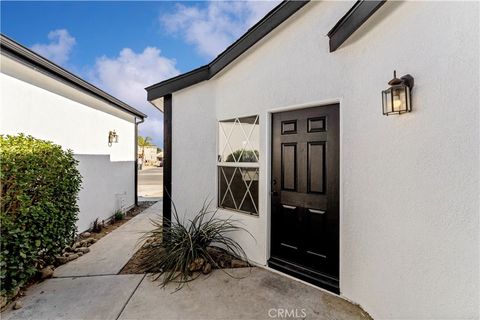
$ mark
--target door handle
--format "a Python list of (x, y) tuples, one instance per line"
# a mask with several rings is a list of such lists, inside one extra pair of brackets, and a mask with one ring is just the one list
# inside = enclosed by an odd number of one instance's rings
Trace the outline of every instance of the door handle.
[(309, 209), (308, 209), (310, 213), (320, 214), (324, 214), (327, 212), (323, 210)]
[(296, 209), (296, 207), (295, 206), (283, 205), (282, 204), (283, 208), (284, 208), (292, 210)]

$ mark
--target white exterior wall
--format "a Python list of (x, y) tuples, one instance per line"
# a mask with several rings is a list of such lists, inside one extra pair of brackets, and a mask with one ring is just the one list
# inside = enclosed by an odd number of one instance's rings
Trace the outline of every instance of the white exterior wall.
[[(105, 219), (113, 215), (122, 204), (125, 209), (134, 205), (134, 192), (135, 130), (134, 117), (102, 101), (19, 63), (2, 55), (1, 60), (1, 85), (0, 134), (15, 134), (22, 133), (54, 142), (66, 149), (71, 149), (80, 161), (79, 170), (82, 175), (82, 189), (79, 194), (79, 203), (80, 211), (77, 225), (79, 232), (88, 229), (96, 218)], [(119, 142), (108, 146), (108, 134), (110, 130), (115, 130), (119, 137)]]
[[(270, 112), (334, 102), (340, 102), (341, 149), (340, 206), (340, 289), (343, 296), (361, 305), (376, 319), (479, 318), (479, 68), (479, 2), (388, 2), (337, 51), (329, 53), (327, 33), (354, 2), (311, 2), (213, 79), (173, 93), (173, 161), (172, 192), (179, 211), (193, 213), (207, 196), (216, 195), (216, 160), (217, 120), (260, 114), (260, 217), (253, 217), (224, 210), (219, 215), (237, 218), (255, 235), (256, 242), (245, 235), (237, 236), (250, 258), (265, 265), (269, 255)], [(386, 88), (395, 68), (400, 76), (409, 73), (415, 78), (412, 113), (386, 117), (381, 113), (381, 91)]]

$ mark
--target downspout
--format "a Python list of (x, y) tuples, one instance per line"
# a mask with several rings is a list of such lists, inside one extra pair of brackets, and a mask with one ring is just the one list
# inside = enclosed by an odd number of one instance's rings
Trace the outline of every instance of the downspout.
[(137, 123), (137, 118), (135, 118), (135, 129), (134, 140), (135, 138), (134, 145), (135, 145), (134, 150), (134, 160), (135, 158), (134, 164), (135, 168), (134, 169), (134, 188), (135, 206), (138, 206), (138, 125), (144, 122), (144, 118), (143, 118), (138, 122)]

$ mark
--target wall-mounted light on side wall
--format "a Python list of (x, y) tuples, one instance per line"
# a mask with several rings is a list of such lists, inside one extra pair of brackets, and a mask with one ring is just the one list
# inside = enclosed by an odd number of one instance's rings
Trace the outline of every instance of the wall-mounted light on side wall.
[(396, 76), (396, 71), (394, 71), (394, 78), (387, 83), (391, 86), (382, 92), (382, 96), (383, 114), (387, 116), (393, 114), (400, 114), (408, 112), (411, 112), (412, 108), (411, 101), (411, 92), (414, 84), (414, 80), (412, 76), (408, 74), (404, 76), (402, 76), (399, 80)]
[(108, 145), (110, 146), (114, 143), (118, 143), (118, 136), (115, 131), (114, 129), (113, 131), (109, 131), (108, 140)]

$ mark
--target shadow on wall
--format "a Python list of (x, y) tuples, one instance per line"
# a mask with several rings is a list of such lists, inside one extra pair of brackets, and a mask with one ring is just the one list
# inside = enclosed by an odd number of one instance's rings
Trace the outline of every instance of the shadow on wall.
[(113, 215), (117, 210), (127, 210), (134, 206), (134, 173), (135, 175), (134, 161), (111, 161), (109, 155), (99, 155), (76, 154), (75, 157), (79, 162), (78, 168), (82, 176), (82, 188), (79, 194), (79, 198), (78, 203), (80, 211), (78, 218), (77, 225), (78, 231), (82, 232), (90, 228), (93, 222), (97, 217), (100, 220), (106, 219)]

